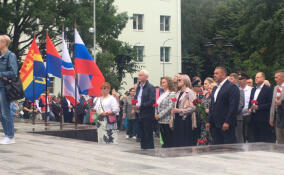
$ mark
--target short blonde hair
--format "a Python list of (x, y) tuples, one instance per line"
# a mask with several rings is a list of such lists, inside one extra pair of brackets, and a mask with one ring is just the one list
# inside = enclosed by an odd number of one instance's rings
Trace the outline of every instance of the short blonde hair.
[(7, 47), (9, 47), (9, 46), (11, 42), (11, 40), (9, 36), (7, 35), (0, 35), (0, 40), (5, 42)]

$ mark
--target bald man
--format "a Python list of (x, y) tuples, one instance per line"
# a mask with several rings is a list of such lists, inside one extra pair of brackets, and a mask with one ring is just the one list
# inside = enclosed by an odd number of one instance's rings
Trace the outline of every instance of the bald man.
[(10, 103), (7, 99), (6, 95), (5, 88), (4, 80), (9, 79), (16, 77), (18, 71), (16, 55), (10, 51), (9, 52), (8, 48), (11, 42), (10, 38), (6, 35), (0, 35), (0, 118), (5, 136), (5, 138), (0, 141), (0, 144), (10, 144), (15, 143), (14, 134), (14, 122), (13, 118), (10, 113)]
[(251, 92), (249, 108), (249, 112), (251, 115), (251, 123), (253, 132), (254, 142), (273, 142), (272, 129), (269, 124), (270, 113), (270, 109), (272, 101), (272, 97), (273, 93), (272, 89), (268, 86), (264, 84), (265, 78), (265, 74), (262, 72), (258, 72), (255, 77), (255, 81), (256, 87), (253, 88)]

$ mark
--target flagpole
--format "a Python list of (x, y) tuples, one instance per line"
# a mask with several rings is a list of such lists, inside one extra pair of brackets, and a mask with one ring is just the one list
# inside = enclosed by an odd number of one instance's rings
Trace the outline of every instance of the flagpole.
[[(45, 126), (47, 126), (47, 121), (48, 111), (47, 113), (48, 107), (48, 95), (47, 90), (48, 92), (48, 86), (47, 88), (48, 84), (47, 83), (48, 79), (47, 81), (48, 75), (47, 71), (48, 69), (47, 68), (48, 64), (47, 64), (46, 65), (46, 75), (45, 79), (46, 85), (46, 93), (45, 91), (46, 95), (45, 99), (46, 97), (45, 103), (46, 101), (45, 107), (46, 105), (45, 110)], [(46, 37), (48, 34), (48, 29), (46, 29)], [(46, 59), (46, 64), (47, 62), (47, 61)], [(47, 59), (47, 56), (46, 58)]]
[[(61, 115), (60, 120), (60, 130), (64, 129), (63, 128), (63, 117), (64, 119), (62, 107), (63, 92), (63, 74), (61, 74), (61, 92), (60, 107), (61, 107), (60, 114)], [(64, 33), (64, 25), (62, 25), (62, 33)], [(64, 35), (62, 35), (62, 40), (64, 40)]]
[[(76, 64), (74, 69), (75, 71), (75, 107), (74, 111), (75, 119), (75, 129), (77, 129), (77, 107), (76, 109), (77, 105), (77, 87), (78, 89), (77, 84), (78, 80), (77, 77)], [(77, 24), (75, 19), (75, 25), (74, 23), (75, 27), (75, 31), (77, 28)], [(75, 56), (75, 48), (74, 50), (74, 58)]]
[[(32, 114), (32, 124), (35, 125), (35, 77), (33, 74), (33, 83), (32, 81), (33, 85), (33, 106), (32, 111), (33, 109)], [(34, 38), (35, 40), (35, 33), (33, 33)]]
[(32, 124), (35, 125), (35, 84), (34, 75), (33, 77), (33, 83), (32, 81), (33, 85), (33, 101), (32, 116)]
[(94, 39), (94, 60), (96, 63), (96, 0), (93, 0), (94, 6), (94, 18), (93, 16), (94, 20), (93, 18), (94, 26), (94, 37), (93, 35)]

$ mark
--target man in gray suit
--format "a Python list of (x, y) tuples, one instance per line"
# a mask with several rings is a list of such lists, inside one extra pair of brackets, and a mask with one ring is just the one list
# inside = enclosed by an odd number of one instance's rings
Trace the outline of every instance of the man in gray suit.
[[(245, 103), (244, 96), (244, 90), (240, 89), (240, 100), (237, 113), (237, 124), (235, 128), (236, 142), (239, 143), (244, 143), (243, 130), (243, 118), (242, 111), (244, 107)], [(238, 74), (234, 73), (231, 73), (228, 79), (230, 81), (239, 87), (239, 78), (240, 78)]]
[(270, 111), (270, 125), (273, 126), (275, 125), (276, 133), (276, 137), (277, 143), (282, 144), (284, 144), (284, 70), (280, 70), (275, 73), (275, 79), (277, 86), (276, 85), (274, 89), (272, 103)]

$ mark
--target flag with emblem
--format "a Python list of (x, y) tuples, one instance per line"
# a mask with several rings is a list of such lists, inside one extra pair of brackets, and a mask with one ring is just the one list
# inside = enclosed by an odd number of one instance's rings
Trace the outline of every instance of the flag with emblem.
[[(25, 94), (25, 98), (30, 100), (32, 101), (38, 98), (45, 89), (46, 87), (46, 81), (45, 74), (46, 72), (42, 57), (40, 53), (37, 45), (34, 39), (26, 57), (20, 70), (20, 76)], [(34, 79), (34, 83), (33, 85), (33, 81)], [(47, 84), (49, 83), (48, 81)], [(33, 92), (34, 89), (34, 94)]]

